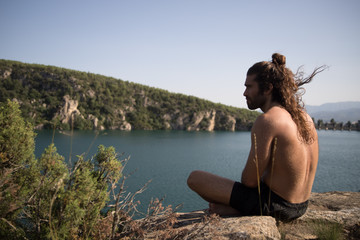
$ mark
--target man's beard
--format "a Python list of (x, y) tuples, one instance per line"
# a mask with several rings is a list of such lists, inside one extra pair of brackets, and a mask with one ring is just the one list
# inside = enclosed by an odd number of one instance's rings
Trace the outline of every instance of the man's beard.
[(264, 106), (265, 102), (265, 98), (262, 94), (258, 94), (258, 95), (254, 97), (256, 98), (247, 98), (247, 105), (250, 110), (254, 110), (258, 108), (262, 108)]

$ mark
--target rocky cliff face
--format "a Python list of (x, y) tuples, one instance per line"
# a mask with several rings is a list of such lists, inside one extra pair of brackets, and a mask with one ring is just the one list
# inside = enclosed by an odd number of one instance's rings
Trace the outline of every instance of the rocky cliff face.
[(66, 124), (71, 124), (72, 119), (73, 119), (76, 117), (83, 117), (78, 109), (77, 110), (78, 105), (78, 101), (76, 100), (72, 100), (69, 95), (67, 95), (63, 97), (64, 101), (64, 103), (57, 114), (55, 114), (55, 118), (58, 117), (60, 118), (60, 122)]
[[(235, 117), (223, 112), (212, 109), (213, 110), (195, 112), (191, 114), (184, 113), (178, 110), (159, 116), (163, 121), (164, 128), (168, 130), (204, 131), (224, 130), (225, 131), (245, 131), (251, 129), (251, 123), (243, 124), (241, 119), (236, 119)], [(60, 122), (64, 124), (70, 124), (78, 118), (91, 122), (93, 129), (97, 129), (104, 130), (105, 128), (104, 123), (100, 123), (98, 118), (91, 114), (85, 116), (78, 110), (79, 101), (71, 98), (68, 94), (63, 97), (63, 103), (61, 107), (54, 116), (53, 119), (59, 118)], [(107, 128), (113, 130), (119, 130), (130, 131), (133, 127), (128, 121), (127, 117), (129, 113), (134, 113), (136, 101), (131, 101), (131, 104), (123, 109), (121, 108), (114, 109), (112, 116), (107, 118), (108, 125)], [(157, 105), (157, 103), (151, 103), (151, 100), (145, 97), (146, 107)], [(94, 97), (94, 92), (90, 91), (86, 94), (90, 97)], [(36, 127), (40, 129), (41, 125)]]
[[(345, 239), (360, 239), (360, 192), (330, 192), (326, 193), (312, 193), (308, 210), (302, 217), (289, 223), (277, 222), (274, 218), (265, 216), (220, 218), (216, 216), (209, 216), (206, 212), (202, 211), (187, 213), (181, 213), (177, 214), (176, 223), (171, 228), (155, 231), (150, 231), (145, 234), (145, 239), (161, 239), (161, 236), (179, 237), (181, 239), (287, 239), (291, 240), (304, 239), (319, 239), (319, 237), (325, 238), (330, 236)], [(336, 236), (336, 230), (341, 234)], [(331, 234), (327, 237), (325, 234)]]

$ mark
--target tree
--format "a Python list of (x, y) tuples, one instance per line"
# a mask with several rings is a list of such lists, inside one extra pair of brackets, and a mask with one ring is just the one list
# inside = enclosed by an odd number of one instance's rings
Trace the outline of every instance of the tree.
[(8, 100), (7, 103), (1, 104), (0, 109), (0, 147), (1, 167), (11, 167), (20, 166), (28, 163), (35, 158), (33, 153), (35, 145), (34, 140), (35, 135), (32, 129), (33, 128), (31, 124), (27, 122), (25, 122), (21, 116), (18, 103)]
[(28, 228), (27, 231), (41, 238), (54, 237), (54, 231), (56, 232), (58, 227), (57, 224), (58, 220), (56, 216), (60, 216), (57, 210), (60, 207), (58, 197), (64, 195), (64, 185), (69, 177), (68, 170), (63, 157), (58, 154), (55, 146), (52, 143), (45, 151), (37, 162), (37, 170), (36, 186), (37, 190), (34, 196), (24, 208), (27, 217), (27, 221), (29, 221), (33, 227)]
[[(31, 124), (26, 123), (21, 116), (18, 104), (14, 102), (8, 101), (0, 106), (0, 199), (0, 239), (117, 239), (123, 236), (134, 234), (134, 229), (144, 229), (147, 225), (149, 229), (156, 220), (154, 214), (172, 213), (171, 208), (162, 209), (161, 201), (153, 202), (153, 211), (149, 212), (145, 222), (141, 226), (132, 219), (133, 214), (138, 211), (135, 196), (143, 192), (150, 181), (134, 193), (126, 193), (124, 183), (128, 176), (124, 176), (123, 170), (129, 158), (120, 161), (114, 148), (100, 145), (96, 155), (89, 159), (85, 159), (81, 154), (73, 165), (65, 161), (64, 157), (58, 154), (54, 144), (49, 145), (39, 159), (34, 158), (34, 134)], [(137, 233), (141, 237), (141, 231)]]
[(319, 129), (321, 128), (324, 123), (322, 119), (320, 119), (317, 121), (317, 125)]
[(31, 197), (34, 192), (34, 186), (33, 182), (36, 177), (36, 173), (34, 153), (34, 139), (35, 135), (32, 129), (32, 125), (22, 119), (18, 103), (9, 101), (0, 105), (0, 220), (0, 239), (5, 233), (5, 237), (14, 234), (14, 239), (19, 232), (15, 225), (15, 221), (21, 213), (22, 206), (24, 206)]

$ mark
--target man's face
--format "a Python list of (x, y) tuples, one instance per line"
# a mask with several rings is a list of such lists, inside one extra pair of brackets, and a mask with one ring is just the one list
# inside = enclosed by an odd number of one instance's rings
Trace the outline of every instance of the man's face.
[(249, 75), (246, 77), (245, 86), (246, 88), (243, 94), (245, 96), (247, 101), (247, 105), (250, 110), (254, 110), (258, 108), (261, 108), (265, 103), (266, 99), (264, 95), (259, 93), (259, 88), (258, 84), (255, 80), (256, 78), (256, 74), (252, 74), (254, 75)]

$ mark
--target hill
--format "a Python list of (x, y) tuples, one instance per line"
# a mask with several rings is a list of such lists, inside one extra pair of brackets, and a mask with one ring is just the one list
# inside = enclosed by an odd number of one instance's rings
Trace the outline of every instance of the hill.
[(234, 131), (239, 130), (249, 130), (259, 113), (254, 111), (227, 106), (191, 96), (173, 93), (164, 90), (100, 75), (56, 67), (5, 60), (0, 60), (0, 103), (10, 99), (19, 102), (24, 118), (32, 122), (37, 129), (46, 128), (68, 129), (72, 126), (76, 129), (110, 129), (131, 130), (135, 129), (156, 130), (183, 130), (194, 131), (203, 130), (207, 131), (220, 130)]
[(337, 122), (345, 122), (343, 123), (349, 122), (347, 121), (354, 122), (360, 120), (360, 102), (339, 102), (335, 103), (328, 103), (318, 106), (308, 106), (306, 107), (307, 111), (311, 116), (317, 120), (321, 119), (322, 120), (326, 122), (330, 122), (331, 119), (333, 119)]

